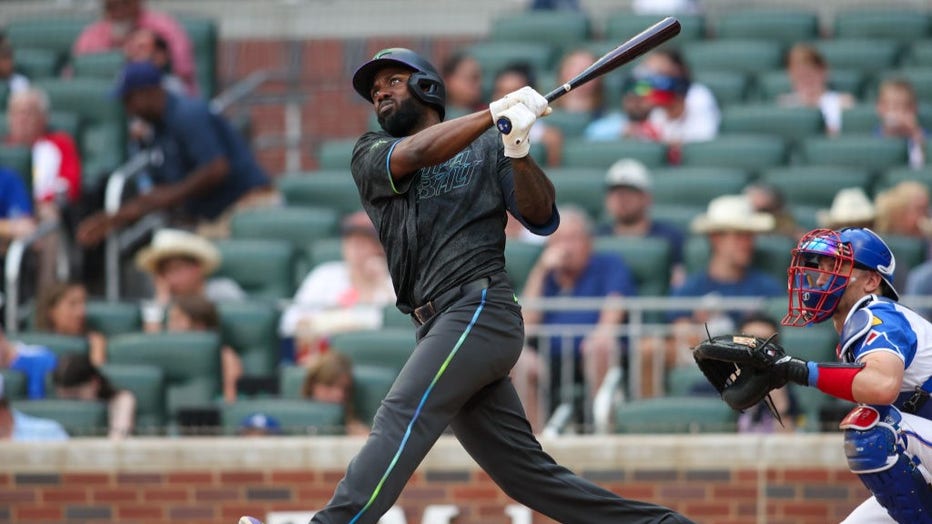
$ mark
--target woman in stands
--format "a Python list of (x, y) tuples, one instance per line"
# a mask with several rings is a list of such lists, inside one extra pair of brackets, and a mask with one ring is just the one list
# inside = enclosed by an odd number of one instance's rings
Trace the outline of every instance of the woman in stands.
[(787, 107), (811, 107), (820, 109), (825, 124), (826, 132), (830, 135), (840, 134), (842, 123), (842, 112), (855, 104), (856, 100), (851, 94), (831, 90), (828, 85), (828, 64), (816, 48), (805, 44), (797, 44), (787, 53), (786, 68), (791, 84), (792, 92), (778, 96), (777, 104)]
[(136, 399), (132, 392), (115, 388), (85, 354), (69, 354), (59, 358), (58, 363), (52, 375), (57, 398), (108, 402), (108, 436), (112, 439), (119, 439), (130, 435), (134, 429), (135, 419)]
[(370, 428), (356, 417), (353, 402), (353, 384), (352, 363), (348, 357), (335, 351), (330, 351), (315, 359), (308, 369), (302, 389), (302, 395), (306, 398), (314, 401), (341, 404), (344, 409), (344, 418), (345, 434), (352, 436), (365, 436), (369, 434)]
[(86, 318), (87, 291), (83, 283), (76, 282), (57, 282), (44, 287), (40, 292), (38, 297), (35, 317), (37, 331), (69, 336), (86, 337), (88, 341), (90, 350), (89, 355), (90, 361), (95, 365), (102, 365), (106, 360), (106, 338), (102, 333), (88, 329)]

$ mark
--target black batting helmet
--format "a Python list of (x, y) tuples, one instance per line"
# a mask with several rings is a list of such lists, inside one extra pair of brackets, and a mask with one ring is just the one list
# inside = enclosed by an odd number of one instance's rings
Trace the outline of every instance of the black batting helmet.
[(425, 59), (413, 51), (403, 48), (388, 48), (380, 51), (370, 60), (357, 69), (353, 77), (353, 86), (357, 93), (365, 99), (372, 102), (370, 90), (377, 72), (385, 67), (398, 66), (414, 70), (408, 81), (409, 91), (422, 102), (435, 108), (438, 112), (442, 121), (445, 115), (445, 87), (441, 77), (433, 66)]

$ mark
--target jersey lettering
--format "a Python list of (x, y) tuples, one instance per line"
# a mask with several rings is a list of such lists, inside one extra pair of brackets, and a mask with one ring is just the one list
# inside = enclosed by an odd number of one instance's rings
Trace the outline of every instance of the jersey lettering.
[(417, 187), (417, 200), (429, 199), (468, 185), (481, 162), (480, 158), (472, 160), (473, 155), (471, 149), (465, 149), (449, 160), (441, 164), (424, 168), (421, 172)]

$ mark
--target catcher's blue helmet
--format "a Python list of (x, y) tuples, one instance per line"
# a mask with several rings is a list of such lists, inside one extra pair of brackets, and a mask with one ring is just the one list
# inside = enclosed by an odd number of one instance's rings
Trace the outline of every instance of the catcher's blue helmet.
[(442, 121), (445, 115), (445, 86), (442, 78), (431, 63), (413, 51), (403, 48), (389, 48), (380, 51), (369, 61), (358, 68), (354, 75), (352, 80), (355, 91), (369, 102), (373, 102), (370, 90), (377, 72), (386, 67), (402, 67), (413, 71), (408, 81), (409, 90), (419, 100), (437, 110)]

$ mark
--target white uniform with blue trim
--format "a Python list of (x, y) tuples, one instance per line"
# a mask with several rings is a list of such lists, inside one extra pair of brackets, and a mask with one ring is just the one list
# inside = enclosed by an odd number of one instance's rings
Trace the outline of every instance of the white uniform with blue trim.
[[(858, 362), (867, 354), (882, 351), (893, 353), (904, 361), (905, 369), (901, 392), (910, 394), (919, 385), (928, 391), (932, 385), (932, 324), (915, 312), (900, 304), (874, 295), (870, 295), (861, 299), (851, 310), (846, 318), (839, 350), (841, 359), (847, 362)], [(898, 433), (904, 438), (906, 455), (921, 464), (920, 470), (927, 481), (932, 483), (932, 420), (900, 411), (902, 418), (898, 425)], [(892, 523), (896, 522), (879, 503), (875, 497), (871, 497), (852, 512), (842, 524)], [(932, 399), (926, 404), (923, 414), (932, 411)], [(885, 407), (876, 406), (883, 412)]]

